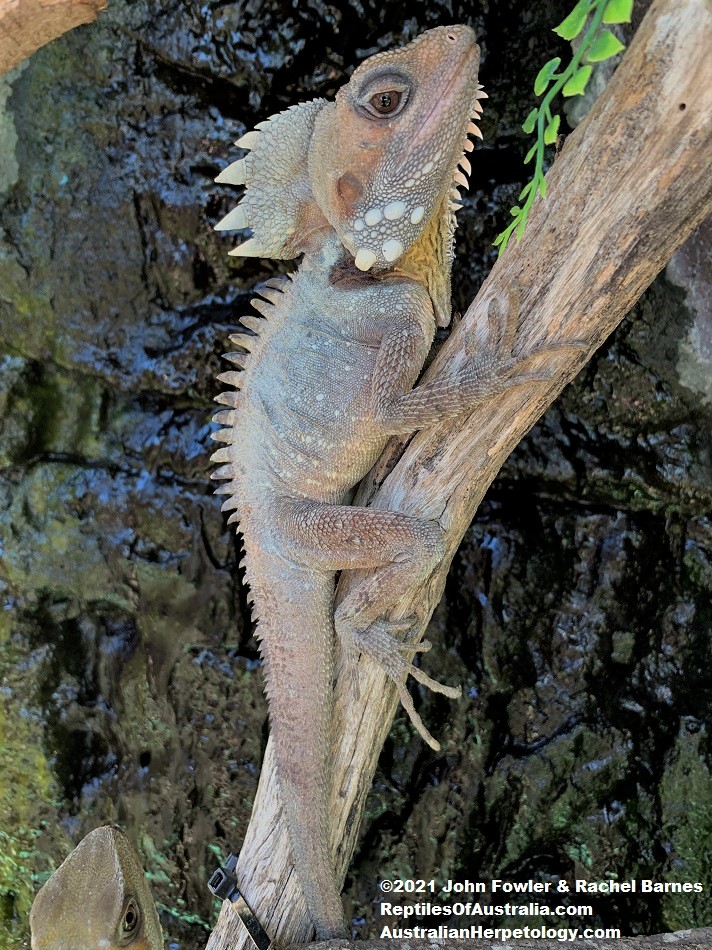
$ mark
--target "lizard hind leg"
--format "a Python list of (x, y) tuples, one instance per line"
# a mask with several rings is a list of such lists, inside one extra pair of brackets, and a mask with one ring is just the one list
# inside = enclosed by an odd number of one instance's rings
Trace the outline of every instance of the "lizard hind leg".
[(373, 569), (373, 573), (343, 599), (335, 611), (335, 631), (352, 653), (362, 653), (380, 665), (396, 685), (402, 703), (419, 733), (434, 750), (441, 748), (426, 728), (415, 709), (406, 685), (409, 675), (433, 691), (458, 699), (462, 690), (438, 683), (413, 664), (414, 655), (430, 648), (430, 643), (410, 643), (402, 638), (418, 624), (417, 618), (388, 619), (383, 616), (398, 600), (403, 591), (427, 580), (444, 555), (442, 530), (439, 523), (385, 510), (311, 503), (295, 503), (291, 509), (289, 517), (290, 536), (299, 539), (294, 555), (311, 566), (327, 570)]
[[(452, 699), (459, 699), (462, 694), (461, 688), (447, 686), (438, 682), (412, 663), (414, 653), (428, 651), (432, 645), (427, 641), (416, 643), (402, 642), (396, 634), (412, 629), (418, 619), (410, 618), (404, 621), (379, 620), (364, 629), (357, 625), (349, 632), (356, 649), (368, 656), (382, 667), (395, 684), (402, 704), (419, 734), (434, 751), (440, 751), (440, 745), (424, 724), (414, 705), (406, 684), (409, 675), (432, 691), (445, 695)], [(346, 625), (343, 617), (339, 618), (337, 611), (336, 626), (338, 632)]]

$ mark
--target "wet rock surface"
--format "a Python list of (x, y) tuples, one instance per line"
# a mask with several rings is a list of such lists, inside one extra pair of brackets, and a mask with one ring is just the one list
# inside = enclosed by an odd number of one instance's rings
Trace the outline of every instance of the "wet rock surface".
[[(482, 125), (486, 143), (475, 152), (473, 186), (461, 219), (455, 305), (463, 310), (495, 258), (491, 244), (523, 182), (521, 121), (530, 108), (532, 79), (545, 59), (567, 53), (549, 29), (567, 12), (563, 3), (430, 4), (157, 3), (114, 3), (97, 21), (42, 50), (0, 90), (0, 455), (0, 578), (5, 608), (0, 615), (0, 928), (5, 945), (24, 945), (28, 906), (38, 885), (92, 826), (111, 820), (122, 822), (140, 847), (171, 947), (201, 948), (216, 908), (204, 882), (219, 860), (238, 848), (248, 820), (266, 734), (266, 705), (234, 540), (209, 484), (211, 398), (228, 331), (248, 306), (251, 285), (277, 268), (266, 261), (233, 262), (212, 227), (235, 199), (211, 179), (236, 153), (230, 143), (255, 122), (301, 99), (333, 94), (361, 58), (441, 23), (469, 22), (483, 47), (482, 80), (490, 95)], [(465, 685), (465, 698), (456, 704), (416, 691), (416, 703), (445, 748), (434, 757), (399, 714), (383, 754), (345, 896), (357, 935), (378, 934), (379, 878), (647, 879), (712, 883), (712, 780), (710, 776), (712, 525), (712, 409), (685, 362), (705, 294), (658, 279), (617, 332), (511, 456), (465, 539), (431, 628), (435, 646), (423, 665)], [(709, 889), (701, 894), (620, 894), (592, 899), (596, 922), (633, 934), (709, 924)]]
[(666, 270), (666, 275), (671, 282), (683, 288), (686, 293), (686, 303), (693, 315), (693, 322), (680, 349), (678, 372), (682, 382), (701, 397), (708, 405), (712, 405), (712, 220), (707, 219), (673, 257)]

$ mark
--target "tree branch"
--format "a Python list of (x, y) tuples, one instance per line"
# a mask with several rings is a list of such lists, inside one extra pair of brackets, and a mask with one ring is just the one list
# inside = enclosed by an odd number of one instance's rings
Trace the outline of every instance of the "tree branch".
[[(577, 941), (577, 945), (588, 950), (674, 950), (707, 950), (712, 944), (712, 928), (700, 928), (698, 929), (620, 939), (589, 939)], [(462, 946), (467, 946), (468, 950), (499, 950), (502, 946), (502, 940), (481, 939), (461, 940), (451, 940), (447, 938), (438, 938), (437, 943), (426, 939), (408, 939), (407, 944), (409, 950), (432, 950), (436, 947), (440, 950), (462, 950)], [(312, 950), (382, 950), (389, 945), (387, 940), (373, 940), (347, 942), (341, 941), (331, 941), (317, 942), (312, 945)], [(545, 950), (561, 944), (558, 940), (540, 940), (516, 939), (517, 950)], [(295, 946), (285, 950), (296, 950)]]
[(107, 7), (107, 0), (0, 0), (0, 76), (23, 61), (39, 48), (77, 26), (93, 21), (99, 12)]
[[(391, 616), (418, 616), (421, 635), (442, 593), (449, 564), (484, 494), (510, 452), (625, 315), (679, 245), (712, 210), (712, 6), (699, 0), (655, 0), (615, 75), (585, 121), (573, 133), (547, 176), (547, 198), (534, 208), (521, 243), (511, 243), (426, 375), (426, 380), (455, 371), (467, 361), (465, 342), (468, 337), (486, 338), (488, 304), (495, 298), (504, 301), (515, 280), (521, 287), (524, 319), (516, 341), (522, 354), (542, 343), (585, 340), (588, 353), (562, 349), (555, 355), (557, 374), (553, 382), (516, 390), (490, 401), (466, 420), (419, 433), (406, 445), (390, 446), (360, 493), (359, 502), (439, 520), (447, 535), (447, 557), (424, 588), (404, 592), (397, 605), (383, 605)], [(354, 850), (364, 804), (397, 704), (395, 691), (379, 668), (362, 656), (359, 665), (361, 695), (357, 703), (350, 697), (343, 667), (339, 667), (333, 737), (332, 837), (341, 882)], [(272, 937), (284, 942), (309, 940), (312, 929), (293, 869), (275, 783), (272, 750), (268, 745), (253, 813), (238, 865), (238, 881), (244, 896)], [(231, 906), (226, 902), (208, 946), (212, 950), (243, 947)], [(358, 571), (344, 574), (338, 595), (362, 582)]]

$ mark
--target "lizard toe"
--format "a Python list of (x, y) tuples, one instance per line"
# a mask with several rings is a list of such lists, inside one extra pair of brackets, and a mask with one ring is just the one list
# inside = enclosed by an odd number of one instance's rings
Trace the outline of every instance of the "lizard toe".
[(380, 620), (365, 629), (351, 631), (356, 648), (381, 666), (396, 686), (402, 704), (416, 729), (430, 747), (437, 751), (441, 747), (424, 725), (421, 718), (415, 709), (406, 685), (409, 675), (432, 691), (456, 699), (461, 697), (461, 688), (447, 686), (438, 682), (412, 663), (412, 658), (415, 653), (427, 652), (432, 646), (427, 640), (420, 643), (403, 643), (395, 634), (402, 632), (403, 628), (412, 629), (414, 617), (409, 622)]

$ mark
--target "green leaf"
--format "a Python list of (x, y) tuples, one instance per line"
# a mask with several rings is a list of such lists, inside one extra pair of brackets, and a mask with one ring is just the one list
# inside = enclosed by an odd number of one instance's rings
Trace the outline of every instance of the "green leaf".
[(562, 23), (555, 27), (553, 31), (566, 40), (570, 40), (578, 36), (584, 26), (589, 13), (591, 6), (590, 0), (580, 0)]
[(587, 61), (592, 62), (599, 62), (608, 59), (622, 51), (625, 47), (611, 31), (605, 30), (598, 35), (586, 54)]
[(513, 222), (500, 234), (496, 237), (493, 243), (495, 246), (499, 246), (499, 252), (500, 256), (506, 248), (510, 237), (513, 231), (516, 226), (516, 222)]
[(537, 75), (534, 84), (534, 91), (536, 95), (542, 95), (547, 88), (551, 81), (554, 73), (561, 62), (561, 57), (556, 57), (546, 62)]
[(538, 143), (535, 143), (524, 158), (524, 164), (529, 163), (533, 157), (536, 153), (538, 148)]
[(538, 188), (540, 195), (541, 193), (542, 198), (546, 197), (546, 193), (547, 189), (545, 178), (542, 176), (539, 180), (538, 184)]
[(536, 108), (530, 112), (522, 126), (522, 128), (528, 135), (534, 130), (536, 122), (538, 115), (538, 109)]
[(528, 194), (532, 188), (535, 182), (529, 181), (524, 187), (520, 193), (518, 200), (522, 201)]
[(556, 143), (560, 121), (560, 115), (555, 115), (547, 126), (544, 132), (544, 142), (548, 145), (552, 145)]
[(592, 66), (580, 66), (575, 73), (569, 79), (565, 84), (562, 90), (563, 96), (571, 96), (583, 94), (589, 79), (592, 72)]
[(612, 24), (630, 22), (632, 14), (633, 4), (633, 0), (609, 0), (605, 8), (603, 16), (603, 23)]

